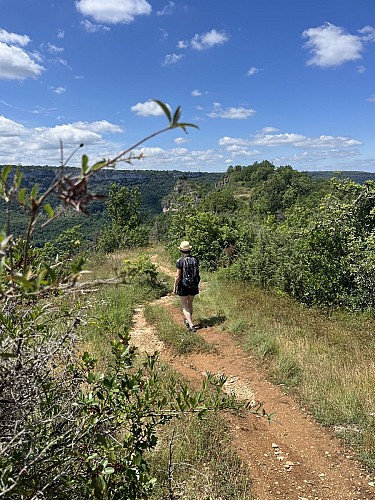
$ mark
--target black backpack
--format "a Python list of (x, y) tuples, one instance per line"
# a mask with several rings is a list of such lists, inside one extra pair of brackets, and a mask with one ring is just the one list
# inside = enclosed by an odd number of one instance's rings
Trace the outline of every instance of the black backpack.
[(182, 259), (182, 284), (187, 288), (197, 288), (199, 284), (200, 280), (198, 262), (196, 258), (191, 256), (187, 256)]

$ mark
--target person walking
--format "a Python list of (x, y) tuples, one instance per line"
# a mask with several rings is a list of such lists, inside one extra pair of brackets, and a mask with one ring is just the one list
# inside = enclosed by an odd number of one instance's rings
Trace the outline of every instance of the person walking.
[(192, 318), (193, 312), (193, 302), (194, 298), (199, 292), (199, 284), (200, 280), (199, 269), (199, 262), (197, 258), (191, 255), (191, 251), (192, 247), (188, 241), (182, 241), (179, 247), (178, 247), (182, 255), (176, 262), (176, 272), (174, 286), (174, 293), (179, 296), (186, 327), (192, 332), (196, 331)]

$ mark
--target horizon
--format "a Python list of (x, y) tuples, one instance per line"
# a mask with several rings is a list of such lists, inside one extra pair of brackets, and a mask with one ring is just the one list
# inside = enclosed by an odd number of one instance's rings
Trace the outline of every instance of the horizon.
[[(267, 159), (276, 166), (290, 165), (297, 171), (375, 172), (375, 140), (370, 126), (375, 112), (375, 69), (372, 64), (375, 54), (374, 4), (345, 0), (339, 3), (319, 0), (307, 8), (298, 0), (269, 0), (266, 4), (248, 0), (236, 0), (230, 3), (217, 1), (107, 0), (102, 5), (94, 0), (76, 0), (60, 3), (37, 0), (14, 0), (11, 4), (3, 5), (0, 32), (0, 163), (26, 166), (37, 165), (59, 166), (61, 161), (60, 140), (67, 157), (81, 142), (91, 162), (113, 157), (147, 135), (165, 127), (168, 121), (153, 99), (160, 99), (173, 110), (182, 106), (182, 121), (198, 125), (200, 130), (170, 130), (135, 150), (146, 157), (137, 164), (137, 170), (225, 173), (230, 165), (247, 165)], [(78, 154), (74, 159), (78, 166), (81, 158)]]

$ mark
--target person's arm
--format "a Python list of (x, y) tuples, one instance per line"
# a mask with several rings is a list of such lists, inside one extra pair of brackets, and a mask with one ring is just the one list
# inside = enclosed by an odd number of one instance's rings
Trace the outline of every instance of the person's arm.
[(174, 285), (174, 293), (178, 293), (177, 292), (178, 285), (181, 279), (182, 273), (182, 269), (178, 269), (177, 267), (176, 271)]

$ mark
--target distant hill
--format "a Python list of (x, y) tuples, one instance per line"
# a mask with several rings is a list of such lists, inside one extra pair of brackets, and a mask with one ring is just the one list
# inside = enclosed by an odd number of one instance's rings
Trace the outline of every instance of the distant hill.
[[(202, 185), (215, 185), (224, 174), (217, 173), (169, 171), (104, 169), (94, 174), (89, 180), (90, 192), (100, 194), (107, 194), (109, 186), (114, 182), (132, 188), (137, 187), (141, 194), (141, 211), (145, 218), (149, 219), (162, 211), (162, 199), (172, 191), (177, 179), (187, 179)], [(50, 223), (41, 234), (38, 230), (34, 235), (34, 244), (40, 244), (49, 239), (53, 239), (55, 235), (74, 225), (81, 224), (88, 240), (95, 240), (98, 234), (107, 222), (104, 211), (104, 200), (93, 202), (88, 208), (93, 217), (88, 217), (74, 212), (70, 210), (63, 216)], [(31, 188), (36, 182), (39, 186), (39, 193), (43, 192), (50, 186), (58, 172), (58, 168), (49, 166), (24, 166), (20, 168), (23, 174), (22, 187)], [(26, 217), (18, 210), (12, 214), (12, 232), (19, 234), (24, 231)], [(0, 230), (5, 222), (4, 204), (0, 201)], [(66, 167), (65, 171), (67, 175), (76, 175), (79, 169), (72, 167)], [(0, 170), (6, 166), (0, 164)]]
[[(106, 194), (111, 183), (117, 183), (131, 188), (138, 187), (141, 193), (141, 207), (143, 212), (150, 214), (155, 214), (162, 211), (161, 200), (173, 189), (175, 182), (179, 179), (188, 179), (197, 183), (207, 185), (214, 185), (224, 174), (218, 173), (169, 171), (143, 170), (132, 170), (104, 169), (94, 174), (90, 179), (90, 191), (102, 194)], [(23, 174), (23, 178), (22, 185), (29, 188), (35, 183), (39, 183), (40, 192), (42, 192), (51, 185), (58, 171), (58, 167), (42, 166), (25, 166), (20, 168)], [(73, 175), (77, 173), (79, 169), (72, 167), (66, 167), (65, 171), (67, 175)], [(0, 170), (6, 165), (0, 166)]]
[(359, 184), (363, 184), (367, 180), (371, 180), (375, 181), (375, 173), (364, 172), (360, 171), (317, 171), (315, 172), (308, 171), (304, 172), (316, 179), (329, 179), (333, 178), (348, 179), (355, 181)]

